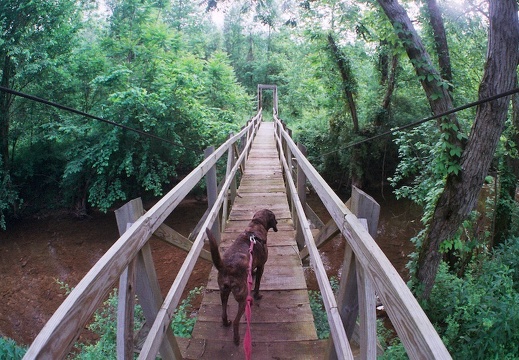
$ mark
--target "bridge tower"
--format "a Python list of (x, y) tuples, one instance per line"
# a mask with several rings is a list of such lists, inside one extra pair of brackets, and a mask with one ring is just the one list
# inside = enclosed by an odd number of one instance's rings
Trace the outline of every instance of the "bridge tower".
[(258, 103), (257, 107), (258, 111), (262, 108), (263, 94), (263, 90), (273, 90), (273, 110), (276, 115), (278, 114), (278, 102), (277, 87), (276, 85), (272, 85), (258, 84), (257, 97)]

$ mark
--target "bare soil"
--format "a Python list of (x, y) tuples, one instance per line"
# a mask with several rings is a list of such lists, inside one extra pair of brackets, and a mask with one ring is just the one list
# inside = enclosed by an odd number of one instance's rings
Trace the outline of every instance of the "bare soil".
[[(58, 282), (74, 287), (88, 271), (119, 237), (114, 212), (105, 214), (95, 213), (86, 219), (79, 220), (66, 214), (53, 214), (40, 218), (25, 219), (9, 225), (8, 231), (0, 232), (0, 272), (1, 276), (0, 291), (0, 336), (12, 338), (19, 344), (29, 345), (47, 321), (66, 297), (65, 291)], [(382, 212), (376, 241), (403, 277), (407, 279), (407, 254), (413, 249), (409, 240), (420, 228), (416, 208), (406, 203), (375, 197), (381, 205)], [(157, 240), (151, 240), (153, 255), (160, 286), (165, 296), (186, 256), (186, 252)], [(208, 207), (205, 202), (190, 198), (183, 201), (165, 222), (170, 226), (187, 237)], [(343, 240), (338, 236), (322, 249), (322, 257), (328, 272), (329, 276), (339, 276), (343, 255)], [(211, 264), (199, 259), (186, 287), (185, 293), (194, 287), (206, 284)], [(319, 200), (309, 195), (308, 202), (325, 223), (330, 217)], [(310, 289), (318, 289), (311, 269), (306, 269), (307, 281)], [(88, 341), (93, 337), (86, 331), (82, 338)]]
[[(0, 232), (0, 272), (2, 280), (0, 284), (0, 336), (12, 338), (19, 344), (29, 345), (66, 297), (66, 292), (57, 281), (74, 287), (119, 237), (114, 212), (106, 213), (95, 213), (86, 219), (80, 220), (66, 214), (54, 214), (39, 218), (25, 219), (9, 225), (7, 232)], [(151, 244), (158, 280), (162, 291), (165, 296), (185, 258), (187, 253), (161, 241), (152, 239)], [(187, 237), (207, 208), (207, 203), (188, 198), (182, 202), (166, 221), (167, 224)], [(186, 287), (185, 294), (194, 287), (206, 284), (211, 264), (199, 259)], [(91, 339), (92, 335), (87, 332), (81, 336), (85, 339)]]

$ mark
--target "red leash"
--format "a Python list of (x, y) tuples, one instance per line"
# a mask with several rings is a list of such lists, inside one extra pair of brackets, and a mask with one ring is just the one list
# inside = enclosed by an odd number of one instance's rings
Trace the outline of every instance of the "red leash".
[(249, 251), (250, 255), (247, 281), (248, 289), (248, 295), (246, 301), (245, 315), (247, 324), (243, 347), (244, 345), (245, 358), (249, 360), (251, 359), (252, 349), (252, 341), (250, 328), (251, 318), (251, 306), (253, 302), (253, 299), (251, 295), (251, 290), (253, 281), (252, 280), (253, 251), (254, 244), (256, 243), (256, 239), (254, 235), (250, 235), (250, 246)]

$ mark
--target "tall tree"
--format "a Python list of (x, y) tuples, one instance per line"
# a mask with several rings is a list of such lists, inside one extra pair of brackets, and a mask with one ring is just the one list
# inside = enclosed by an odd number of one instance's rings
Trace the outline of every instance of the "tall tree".
[[(460, 161), (461, 171), (459, 175), (450, 174), (447, 178), (444, 190), (437, 202), (428, 232), (419, 255), (417, 277), (425, 285), (424, 296), (428, 296), (432, 288), (441, 258), (438, 248), (441, 242), (452, 237), (468, 214), (475, 207), (480, 190), (492, 162), (497, 145), (506, 121), (510, 98), (503, 98), (490, 102), (484, 103), (478, 107), (476, 117)], [(518, 9), (516, 0), (490, 0), (489, 17), (490, 25), (489, 29), (487, 59), (484, 73), (479, 92), (479, 100), (513, 89), (516, 82), (516, 71), (519, 59), (519, 23), (517, 13)]]
[[(5, 0), (0, 3), (0, 56), (1, 86), (13, 89), (19, 90), (38, 77), (51, 63), (52, 58), (60, 55), (66, 50), (68, 42), (66, 33), (71, 29), (71, 25), (78, 14), (78, 9), (74, 0), (62, 0), (50, 2), (44, 1), (14, 0)], [(15, 99), (11, 94), (0, 91), (0, 155), (4, 169), (9, 169), (10, 165), (9, 148), (9, 135), (12, 112)]]
[[(459, 164), (453, 171), (447, 172), (445, 187), (438, 200), (419, 254), (417, 277), (424, 285), (423, 297), (428, 297), (434, 283), (438, 267), (442, 257), (439, 248), (441, 242), (451, 238), (458, 229), (462, 222), (473, 209), (485, 177), (492, 161), (506, 118), (509, 98), (502, 98), (479, 106), (467, 143), (459, 157)], [(490, 0), (489, 18), (490, 22), (488, 41), (487, 61), (479, 92), (480, 99), (495, 95), (513, 88), (516, 80), (516, 70), (519, 58), (519, 27), (517, 13), (517, 2), (513, 0)], [(432, 66), (425, 50), (405, 11), (396, 0), (378, 0), (402, 41), (418, 75), (422, 80), (422, 85), (426, 93), (434, 113), (439, 113), (452, 107), (452, 102), (446, 86), (442, 86), (442, 79)], [(451, 128), (445, 140), (455, 143), (450, 152), (455, 154), (461, 147), (461, 142), (456, 133), (459, 128), (455, 121), (442, 123), (442, 129)]]

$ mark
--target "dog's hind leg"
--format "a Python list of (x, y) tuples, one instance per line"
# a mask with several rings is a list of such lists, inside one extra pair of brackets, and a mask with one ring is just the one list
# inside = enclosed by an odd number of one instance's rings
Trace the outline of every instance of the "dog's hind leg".
[(233, 327), (234, 341), (235, 345), (239, 345), (240, 341), (239, 327), (241, 318), (243, 315), (245, 311), (246, 304), (246, 300), (243, 300), (238, 302), (238, 310), (235, 318), (233, 322)]
[(228, 300), (231, 290), (227, 288), (222, 288), (224, 289), (220, 289), (220, 294), (222, 306), (222, 321), (224, 326), (227, 327), (231, 325), (231, 321), (228, 320), (227, 310)]

